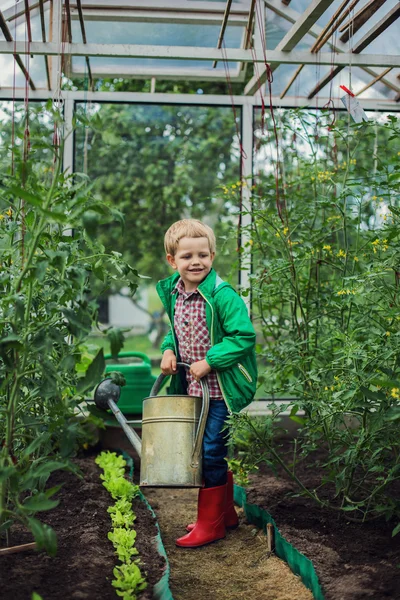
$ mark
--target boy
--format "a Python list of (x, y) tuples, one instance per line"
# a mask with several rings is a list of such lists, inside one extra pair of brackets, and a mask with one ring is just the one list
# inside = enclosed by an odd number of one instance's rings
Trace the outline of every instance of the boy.
[[(227, 448), (226, 431), (222, 432), (228, 413), (238, 412), (252, 401), (256, 387), (257, 371), (255, 355), (255, 332), (242, 299), (228, 283), (223, 282), (212, 268), (215, 252), (215, 236), (211, 228), (196, 219), (184, 219), (173, 224), (166, 233), (164, 240), (167, 261), (177, 273), (157, 284), (157, 291), (165, 307), (171, 323), (171, 328), (161, 346), (162, 356), (161, 368), (163, 375), (172, 375), (170, 392), (179, 394), (186, 393), (192, 396), (202, 396), (199, 380), (205, 376), (210, 392), (210, 407), (203, 442), (203, 469), (204, 487), (199, 490), (198, 503), (198, 515), (196, 523), (187, 526), (188, 534), (178, 539), (175, 543), (181, 547), (198, 547), (225, 537), (225, 527), (237, 528), (238, 520), (233, 504), (233, 480), (226, 463)], [(177, 370), (177, 361), (192, 365), (183, 380)]]

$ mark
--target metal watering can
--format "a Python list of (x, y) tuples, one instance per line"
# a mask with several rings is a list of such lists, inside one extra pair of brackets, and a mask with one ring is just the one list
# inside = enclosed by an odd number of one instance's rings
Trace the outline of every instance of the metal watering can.
[[(142, 438), (130, 427), (125, 417), (118, 408), (117, 404), (122, 389), (109, 379), (103, 380), (96, 388), (94, 398), (96, 405), (100, 408), (111, 410), (141, 459), (140, 476), (140, 486), (155, 487), (202, 487), (202, 444), (209, 408), (209, 392), (207, 384), (201, 379), (200, 383), (202, 388), (203, 398), (184, 395), (173, 395), (156, 396), (166, 376), (161, 374), (154, 383), (149, 396), (143, 400)], [(176, 363), (180, 366), (191, 368), (185, 363)]]

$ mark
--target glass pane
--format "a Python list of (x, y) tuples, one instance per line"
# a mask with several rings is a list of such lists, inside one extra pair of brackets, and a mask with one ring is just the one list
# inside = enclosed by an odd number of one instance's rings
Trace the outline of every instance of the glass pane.
[[(216, 69), (212, 69), (212, 62), (205, 61), (165, 59), (120, 58), (108, 57), (90, 57), (90, 63), (91, 67), (97, 67), (103, 73), (109, 73), (111, 76), (115, 74), (117, 69), (120, 68), (122, 73), (131, 68), (138, 68), (165, 69), (165, 74), (168, 75), (168, 68), (175, 69), (180, 69), (187, 73), (189, 69), (197, 70), (195, 69), (209, 70), (211, 74), (218, 70), (225, 73), (223, 61), (218, 62)], [(72, 67), (73, 71), (82, 73), (86, 67), (85, 57), (72, 57)], [(231, 72), (239, 67), (237, 63), (229, 63), (229, 68)]]
[[(127, 290), (116, 291), (110, 296), (100, 293), (101, 323), (130, 328), (123, 350), (141, 350), (152, 356), (160, 356), (160, 343), (168, 327), (155, 288), (156, 281), (173, 273), (166, 261), (163, 240), (165, 231), (174, 222), (182, 218), (198, 218), (213, 227), (217, 238), (217, 255), (214, 265), (221, 276), (236, 284), (236, 235), (238, 220), (240, 165), (236, 126), (231, 107), (165, 106), (134, 104), (89, 104), (78, 103), (76, 113), (89, 119), (87, 127), (78, 126), (75, 138), (75, 172), (86, 172), (94, 184), (93, 193), (108, 201), (111, 207), (125, 214), (125, 228), (111, 224), (99, 234), (106, 247), (121, 252), (145, 279), (134, 299), (143, 309), (133, 306), (129, 295), (122, 297)], [(100, 339), (93, 337), (93, 342), (101, 345)]]
[[(178, 23), (153, 23), (125, 21), (113, 21), (111, 25), (104, 21), (86, 20), (85, 25), (87, 43), (107, 43), (148, 45), (216, 47), (220, 31), (220, 27), (216, 25), (190, 25)], [(243, 34), (243, 27), (227, 26), (224, 38), (226, 47), (239, 48)], [(73, 41), (82, 42), (81, 30), (79, 21), (73, 20), (72, 25)]]
[[(0, 87), (15, 87), (20, 88), (25, 86), (26, 80), (25, 76), (18, 65), (17, 65), (12, 56), (0, 54)], [(36, 54), (33, 58), (26, 55), (19, 55), (32, 80), (36, 88), (47, 88), (47, 82), (45, 66), (45, 57)]]

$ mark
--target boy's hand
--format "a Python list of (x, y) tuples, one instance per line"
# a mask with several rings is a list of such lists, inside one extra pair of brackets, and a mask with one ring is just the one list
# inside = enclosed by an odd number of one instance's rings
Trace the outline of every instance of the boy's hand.
[(193, 377), (196, 381), (198, 381), (203, 377), (209, 373), (210, 373), (212, 369), (211, 368), (207, 361), (204, 359), (205, 360), (198, 361), (192, 364), (190, 368), (190, 372)]
[(177, 360), (175, 354), (172, 350), (166, 350), (163, 354), (162, 360), (160, 365), (163, 375), (169, 375), (176, 374), (177, 370)]

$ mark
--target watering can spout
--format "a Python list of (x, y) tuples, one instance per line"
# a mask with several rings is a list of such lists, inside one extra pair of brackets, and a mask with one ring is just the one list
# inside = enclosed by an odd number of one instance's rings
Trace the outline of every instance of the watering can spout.
[(112, 412), (139, 456), (141, 458), (142, 443), (141, 439), (136, 433), (128, 424), (124, 416), (118, 408), (117, 403), (119, 399), (121, 388), (110, 379), (105, 379), (100, 382), (95, 391), (94, 396), (95, 403), (99, 408), (106, 409), (111, 409)]

